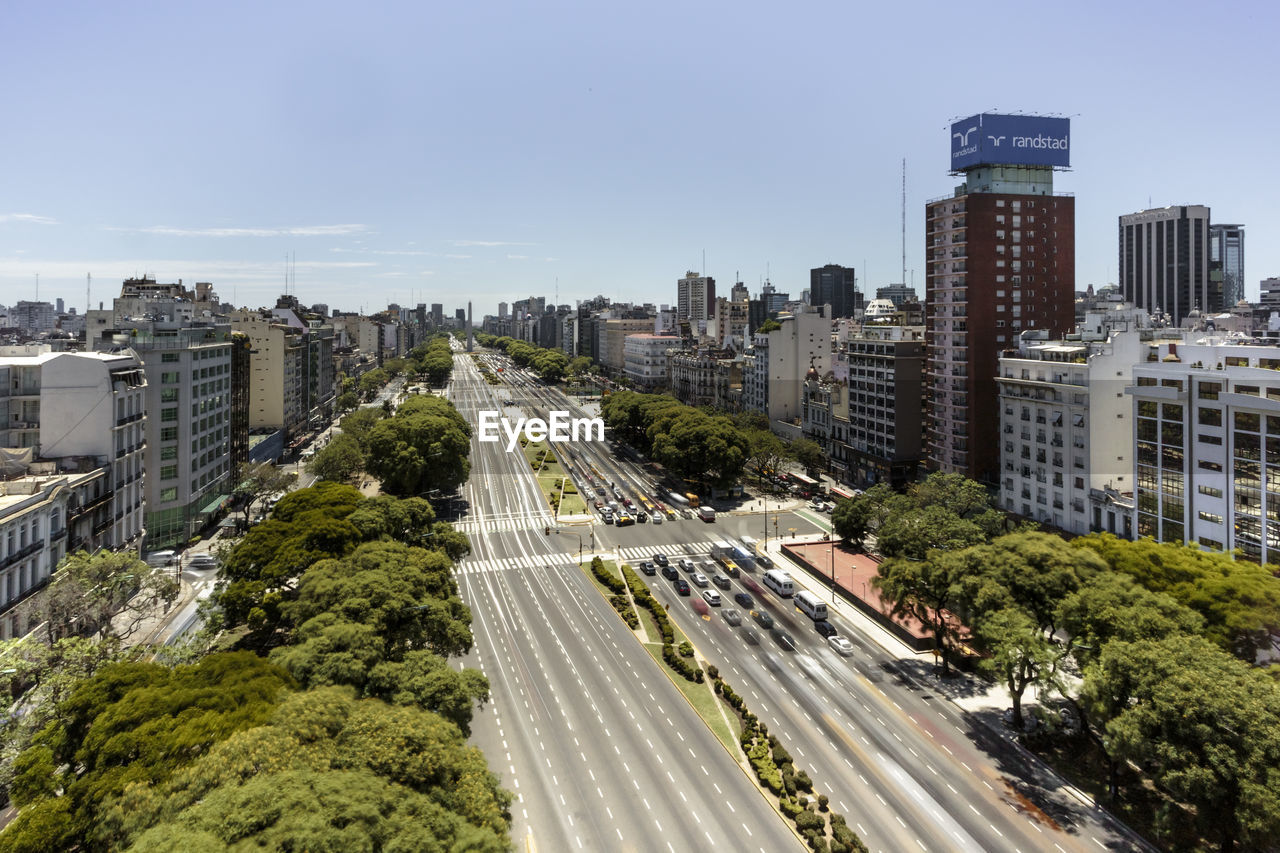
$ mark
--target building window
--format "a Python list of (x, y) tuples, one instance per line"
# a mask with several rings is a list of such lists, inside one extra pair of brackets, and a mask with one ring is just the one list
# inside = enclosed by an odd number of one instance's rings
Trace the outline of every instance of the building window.
[(178, 384), (180, 380), (180, 372), (162, 372), (161, 377), (161, 382), (164, 384)]
[(162, 403), (172, 403), (178, 401), (179, 391), (177, 388), (165, 388), (161, 390), (160, 399)]
[(177, 353), (166, 352), (161, 354), (161, 362), (170, 363), (179, 361), (180, 355)]
[(163, 427), (160, 435), (161, 441), (173, 441), (177, 439), (178, 435), (178, 431), (177, 427)]
[(177, 494), (178, 490), (175, 486), (170, 488), (162, 489), (160, 493), (160, 502), (169, 502), (177, 500)]
[(167, 465), (160, 468), (160, 480), (168, 480), (177, 479), (177, 465)]
[(178, 418), (177, 407), (169, 407), (161, 410), (161, 422), (176, 422)]
[(177, 458), (177, 450), (176, 446), (167, 446), (160, 449), (160, 456), (161, 460), (172, 460)]
[(1217, 488), (1205, 485), (1200, 485), (1198, 488), (1199, 493), (1210, 497), (1221, 498), (1223, 495), (1223, 491)]

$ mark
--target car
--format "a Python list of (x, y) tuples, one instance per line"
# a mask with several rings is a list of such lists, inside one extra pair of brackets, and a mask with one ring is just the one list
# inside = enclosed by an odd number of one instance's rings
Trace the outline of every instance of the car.
[(620, 512), (617, 517), (616, 524), (618, 527), (631, 525), (635, 523), (635, 518), (624, 512)]
[(693, 583), (700, 587), (708, 587), (708, 580), (706, 576), (700, 572), (695, 571), (691, 576)]
[(723, 575), (716, 573), (711, 578), (713, 584), (720, 589), (728, 590), (731, 586), (730, 579)]
[(765, 611), (761, 610), (751, 610), (751, 616), (762, 628), (769, 629), (773, 627), (774, 621), (771, 615)]
[(649, 516), (645, 511), (641, 510), (642, 511), (637, 512), (635, 518), (638, 523), (647, 523)]
[(775, 629), (771, 632), (775, 641), (782, 649), (793, 652), (796, 648), (795, 640), (787, 632), (780, 629)]
[(758, 595), (762, 595), (763, 591), (759, 583), (752, 578), (748, 577), (743, 577), (741, 580), (742, 585), (752, 592)]
[(675, 567), (667, 565), (661, 568), (661, 570), (663, 577), (669, 580), (675, 580), (679, 577)]
[(740, 611), (732, 608), (722, 610), (722, 615), (727, 623), (731, 626), (736, 627), (740, 625), (742, 621), (742, 617)]
[(633, 501), (628, 497), (624, 497), (622, 500), (624, 505), (629, 508), (633, 508)]
[(685, 558), (679, 560), (679, 568), (687, 573), (692, 573), (695, 569), (695, 565), (692, 560)]
[(748, 612), (754, 610), (754, 600), (748, 593), (740, 592), (735, 595), (735, 601)]
[(648, 561), (644, 561), (639, 564), (639, 569), (641, 573), (647, 576), (652, 576), (656, 575), (657, 570), (653, 563)]
[(603, 498), (606, 494), (605, 488), (602, 486), (600, 486), (595, 489), (595, 493), (600, 497)]
[(829, 646), (835, 651), (843, 656), (848, 656), (852, 654), (854, 649), (853, 645), (846, 637), (838, 635), (831, 635), (827, 640)]
[(701, 592), (702, 599), (711, 606), (718, 607), (721, 605), (721, 596), (717, 591), (710, 589), (706, 589)]
[(606, 510), (602, 512), (603, 519), (604, 523), (609, 524), (614, 524), (614, 517), (612, 513)]
[(216, 568), (218, 564), (217, 560), (213, 555), (202, 553), (192, 555), (187, 558), (187, 568), (201, 570)]
[(668, 557), (663, 553), (655, 553), (653, 556), (653, 562), (660, 567), (665, 567), (669, 565)]
[(676, 578), (674, 582), (674, 586), (677, 593), (682, 596), (688, 596), (692, 593), (689, 585), (683, 578)]
[(656, 525), (663, 523), (664, 519), (663, 515), (659, 512), (655, 512), (652, 517), (652, 523)]
[(825, 638), (830, 638), (838, 633), (836, 628), (828, 621), (823, 620), (819, 620), (814, 622), (815, 629), (819, 634)]
[(744, 640), (750, 645), (756, 646), (759, 645), (760, 639), (759, 634), (755, 631), (751, 629), (747, 629), (743, 634)]
[(809, 504), (807, 508), (811, 510), (820, 512), (824, 510), (825, 506), (824, 502), (818, 500), (814, 500)]
[(603, 509), (604, 505), (603, 500), (597, 497), (594, 501), (594, 507), (598, 510)]

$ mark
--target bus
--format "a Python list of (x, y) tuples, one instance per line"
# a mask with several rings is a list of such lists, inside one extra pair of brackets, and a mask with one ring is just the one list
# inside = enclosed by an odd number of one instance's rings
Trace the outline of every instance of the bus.
[(829, 491), (829, 495), (832, 499), (853, 500), (856, 496), (853, 492), (841, 487), (836, 487), (832, 486)]
[(692, 492), (684, 493), (684, 498), (685, 498), (689, 507), (694, 508), (698, 508), (700, 505), (700, 500), (697, 494)]
[(827, 603), (823, 602), (814, 594), (808, 591), (802, 591), (795, 594), (793, 599), (797, 609), (802, 612), (815, 622), (826, 620), (828, 615)]
[(772, 569), (765, 573), (763, 579), (766, 587), (783, 598), (790, 598), (794, 593), (794, 583), (788, 572), (778, 569)]
[(819, 492), (819, 485), (817, 481), (802, 474), (792, 473), (789, 476), (792, 481), (799, 488), (800, 492), (806, 496), (810, 496)]

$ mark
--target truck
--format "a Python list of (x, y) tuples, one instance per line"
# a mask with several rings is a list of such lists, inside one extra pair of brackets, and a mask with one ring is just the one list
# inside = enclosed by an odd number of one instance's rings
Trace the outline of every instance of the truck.
[(715, 511), (712, 507), (702, 506), (698, 508), (698, 517), (705, 522), (714, 522), (716, 515)]

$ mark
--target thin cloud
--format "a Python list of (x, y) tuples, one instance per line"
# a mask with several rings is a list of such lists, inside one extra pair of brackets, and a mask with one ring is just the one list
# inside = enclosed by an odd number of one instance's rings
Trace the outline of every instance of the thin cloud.
[(330, 251), (336, 253), (373, 254), (371, 255), (394, 256), (431, 256), (431, 252), (412, 250), (383, 250), (361, 249), (339, 248), (331, 248)]
[(0, 214), (0, 223), (17, 222), (44, 225), (53, 225), (58, 224), (57, 220), (51, 217), (26, 213), (14, 213), (10, 214)]
[(472, 255), (468, 254), (445, 254), (444, 257), (448, 259), (469, 259), (473, 257)]
[(508, 254), (506, 259), (519, 260), (529, 259), (530, 256), (521, 254)]
[(456, 247), (496, 247), (519, 246), (533, 246), (538, 244), (527, 242), (495, 241), (465, 240), (456, 240), (451, 243)]
[(361, 224), (339, 224), (270, 228), (186, 228), (162, 225), (135, 228), (107, 226), (107, 230), (166, 236), (191, 237), (262, 237), (295, 236), (305, 237), (316, 236), (338, 236), (368, 232), (368, 226)]

